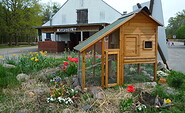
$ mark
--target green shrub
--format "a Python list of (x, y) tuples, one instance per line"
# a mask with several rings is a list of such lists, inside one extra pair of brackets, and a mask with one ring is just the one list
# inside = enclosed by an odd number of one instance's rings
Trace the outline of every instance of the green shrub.
[(169, 76), (167, 78), (167, 82), (169, 85), (169, 86), (179, 89), (183, 89), (181, 90), (185, 89), (185, 75), (182, 73), (174, 71), (171, 71)]

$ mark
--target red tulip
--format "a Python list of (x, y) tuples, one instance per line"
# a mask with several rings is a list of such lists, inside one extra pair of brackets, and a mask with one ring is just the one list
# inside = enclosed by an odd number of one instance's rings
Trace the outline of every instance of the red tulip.
[(66, 66), (70, 63), (67, 62), (62, 63)]
[(125, 90), (129, 92), (134, 92), (135, 91), (134, 86), (127, 86), (129, 87)]
[(66, 69), (63, 69), (63, 71), (66, 71)]

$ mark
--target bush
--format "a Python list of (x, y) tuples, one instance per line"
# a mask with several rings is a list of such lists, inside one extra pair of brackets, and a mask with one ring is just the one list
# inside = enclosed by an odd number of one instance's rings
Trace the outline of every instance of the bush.
[(184, 74), (179, 72), (171, 71), (169, 76), (167, 78), (167, 82), (169, 85), (169, 86), (179, 89), (183, 89), (181, 90), (185, 89), (185, 75)]

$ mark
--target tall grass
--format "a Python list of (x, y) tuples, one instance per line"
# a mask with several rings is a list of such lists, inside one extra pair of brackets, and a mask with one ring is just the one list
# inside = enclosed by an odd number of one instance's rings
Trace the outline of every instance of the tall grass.
[(3, 64), (0, 64), (0, 89), (3, 88), (10, 87), (14, 87), (19, 84), (19, 80), (18, 82), (16, 78), (17, 74), (21, 73), (20, 72), (20, 68), (19, 67), (13, 68), (6, 68), (1, 65)]

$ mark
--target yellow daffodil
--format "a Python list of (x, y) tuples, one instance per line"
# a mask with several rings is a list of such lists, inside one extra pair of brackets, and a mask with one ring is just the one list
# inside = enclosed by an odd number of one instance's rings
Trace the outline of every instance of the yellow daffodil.
[(39, 56), (37, 53), (36, 56)]
[(29, 54), (34, 54), (31, 52), (29, 52)]
[(35, 59), (36, 62), (40, 61), (38, 60), (40, 59)]
[(164, 101), (166, 104), (170, 104), (172, 101), (169, 99), (164, 99)]
[(48, 51), (44, 51), (44, 54), (48, 53), (46, 52)]
[(34, 52), (34, 54), (37, 54), (39, 52)]
[(2, 56), (0, 56), (0, 58), (5, 58)]
[(43, 55), (44, 57), (48, 55)]
[(12, 54), (12, 56), (16, 56), (16, 54)]
[(27, 56), (22, 57), (25, 58), (27, 58)]
[(36, 58), (32, 57), (31, 60), (34, 60)]

